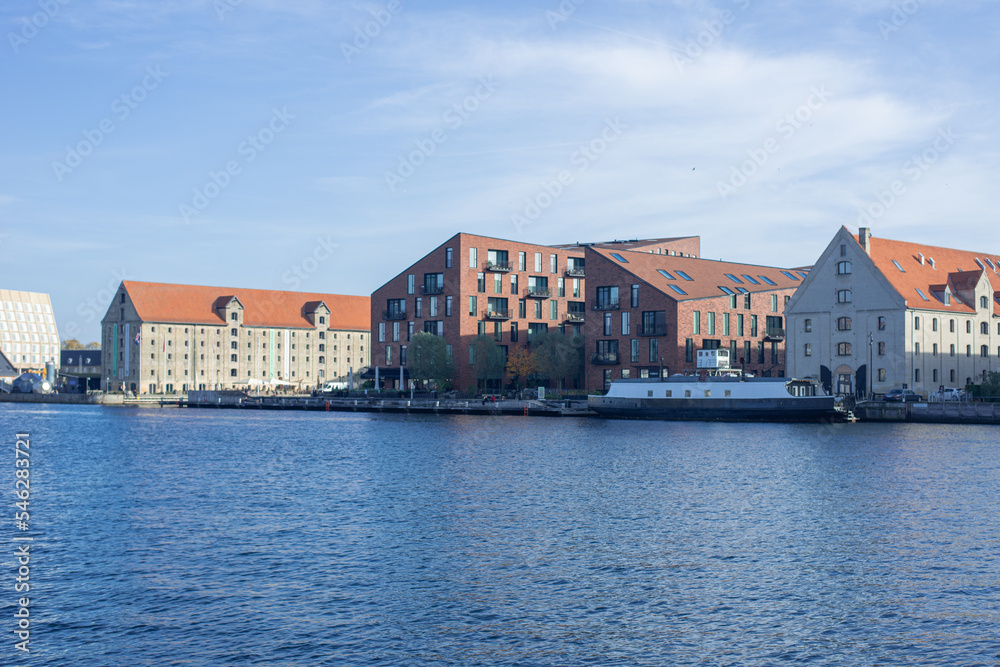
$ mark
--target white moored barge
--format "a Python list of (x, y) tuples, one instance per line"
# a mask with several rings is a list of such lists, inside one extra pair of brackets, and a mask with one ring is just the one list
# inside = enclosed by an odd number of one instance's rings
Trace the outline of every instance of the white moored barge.
[(826, 395), (816, 381), (808, 379), (762, 378), (749, 376), (737, 370), (728, 370), (728, 356), (725, 350), (699, 352), (699, 373), (689, 375), (676, 375), (661, 379), (625, 379), (612, 381), (606, 396), (588, 396), (588, 408), (606, 417), (681, 420), (746, 421), (831, 421), (841, 417), (842, 413), (835, 405), (835, 397)]

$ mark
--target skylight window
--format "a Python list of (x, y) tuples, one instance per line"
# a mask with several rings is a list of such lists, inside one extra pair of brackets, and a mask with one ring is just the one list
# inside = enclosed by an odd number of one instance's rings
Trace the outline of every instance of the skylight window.
[(675, 280), (674, 276), (673, 276), (668, 272), (662, 269), (658, 269), (657, 271), (664, 277), (670, 280)]
[(974, 259), (976, 263), (981, 269), (985, 268), (983, 264), (978, 257), (975, 257)]
[(989, 264), (990, 268), (996, 270), (995, 266), (991, 260), (990, 258), (986, 258), (985, 260), (988, 266)]
[(746, 288), (740, 287), (736, 287), (737, 291), (742, 294), (748, 294), (749, 292)]
[(905, 271), (897, 260), (893, 259), (892, 261), (893, 263), (900, 272), (905, 272)]
[(787, 271), (781, 271), (781, 273), (785, 275), (787, 277), (792, 280), (798, 281), (800, 278), (791, 272)]
[(806, 278), (808, 273), (808, 271), (798, 271), (799, 275), (803, 278)]
[(732, 274), (725, 274), (725, 276), (735, 283), (740, 284), (742, 284), (743, 281), (742, 281), (734, 275)]
[(776, 285), (777, 284), (767, 277), (762, 275), (757, 276), (764, 282), (769, 285), (776, 286)]
[(669, 286), (672, 290), (678, 294), (683, 295), (687, 295), (687, 293), (675, 284), (670, 284)]
[(751, 276), (746, 274), (742, 274), (742, 277), (752, 284), (759, 285), (760, 283), (755, 279)]
[(916, 290), (919, 295), (924, 301), (928, 301), (930, 300), (924, 293), (920, 288), (916, 288)]
[(624, 257), (617, 253), (611, 253), (611, 256), (617, 260), (622, 263), (628, 263), (628, 261)]
[(725, 294), (730, 295), (735, 295), (735, 292), (731, 289), (725, 286), (719, 286), (719, 289), (723, 291)]
[(693, 281), (693, 278), (692, 278), (684, 272), (677, 269), (676, 273), (682, 277), (684, 279), (688, 281)]

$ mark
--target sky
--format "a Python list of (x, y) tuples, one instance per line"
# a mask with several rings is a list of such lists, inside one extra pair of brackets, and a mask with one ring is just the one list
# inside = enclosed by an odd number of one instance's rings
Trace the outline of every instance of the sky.
[(875, 236), (1000, 254), (996, 226), (1000, 79), (1000, 8), (996, 1), (762, 0), (564, 0), (467, 3), (427, 0), (344, 2), (257, 0), (9, 0), (0, 6), (0, 115), (0, 234), (5, 288), (50, 293), (62, 339), (99, 340), (99, 323), (121, 279), (366, 295), (459, 231), (543, 244), (700, 235), (703, 257), (783, 267), (812, 265), (841, 225), (870, 227)]

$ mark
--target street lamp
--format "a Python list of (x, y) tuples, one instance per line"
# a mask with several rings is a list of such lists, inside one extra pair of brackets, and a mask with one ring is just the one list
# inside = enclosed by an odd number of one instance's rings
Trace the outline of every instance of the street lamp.
[(869, 389), (868, 398), (871, 399), (873, 392), (873, 375), (874, 371), (873, 366), (873, 344), (874, 338), (872, 332), (869, 333), (869, 356), (868, 379)]

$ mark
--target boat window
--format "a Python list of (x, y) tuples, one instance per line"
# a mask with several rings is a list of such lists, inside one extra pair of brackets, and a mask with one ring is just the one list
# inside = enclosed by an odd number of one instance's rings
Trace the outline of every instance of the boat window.
[(705, 390), (704, 393), (704, 397), (711, 397), (711, 390)]
[(731, 390), (725, 390), (725, 397), (731, 397)]
[(685, 390), (685, 397), (691, 397), (691, 390)]
[(665, 397), (670, 398), (672, 395), (672, 390), (666, 390), (665, 393)]
[(654, 396), (653, 395), (653, 391), (652, 390), (648, 390), (647, 392), (647, 396), (650, 397)]

